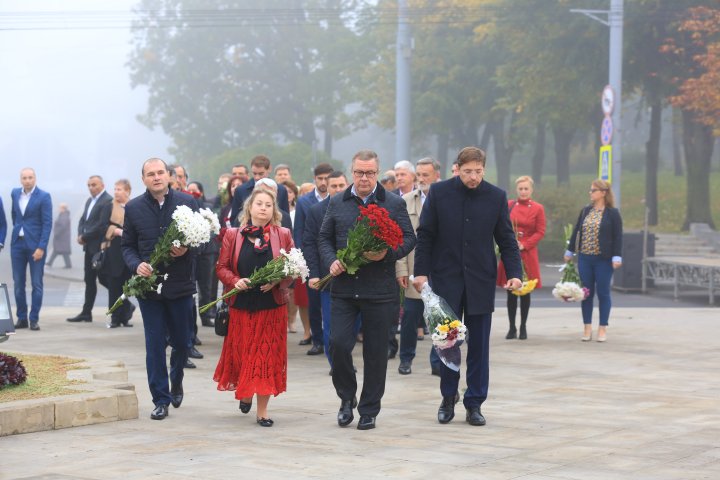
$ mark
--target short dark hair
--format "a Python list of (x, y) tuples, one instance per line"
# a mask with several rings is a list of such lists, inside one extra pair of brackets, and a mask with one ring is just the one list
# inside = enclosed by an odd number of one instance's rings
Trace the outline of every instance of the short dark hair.
[(346, 181), (347, 179), (347, 178), (345, 174), (340, 170), (334, 170), (328, 175), (328, 179), (344, 177)]
[(193, 182), (189, 182), (187, 186), (189, 187), (191, 184), (195, 184), (200, 192), (204, 195), (204, 188), (201, 182), (197, 181), (191, 181)]
[(248, 173), (248, 167), (246, 165), (242, 164), (235, 164), (237, 165), (233, 165), (232, 169), (237, 168), (243, 168), (245, 171), (245, 173)]
[(457, 159), (457, 163), (459, 167), (465, 164), (470, 162), (477, 161), (481, 163), (484, 168), (486, 161), (486, 156), (485, 152), (481, 149), (477, 147), (470, 146), (462, 149), (458, 154)]
[(334, 169), (330, 164), (326, 163), (319, 163), (314, 169), (314, 176), (316, 177), (319, 175), (329, 174), (333, 172), (335, 170)]
[[(164, 166), (166, 170), (166, 171), (170, 172), (170, 170), (168, 167), (167, 163), (163, 160), (159, 158), (154, 157), (146, 160), (143, 164), (141, 170), (141, 176), (144, 177), (144, 169), (147, 164), (153, 162), (161, 162)], [(172, 172), (174, 175), (174, 170)]]
[(270, 160), (267, 156), (263, 155), (258, 155), (254, 157), (253, 157), (250, 163), (251, 166), (261, 167), (269, 171), (271, 164)]

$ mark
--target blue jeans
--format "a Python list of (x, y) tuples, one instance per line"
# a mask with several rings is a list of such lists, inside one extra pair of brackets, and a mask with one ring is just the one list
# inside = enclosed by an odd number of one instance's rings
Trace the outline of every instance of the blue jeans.
[[(39, 260), (35, 261), (32, 257), (35, 249), (28, 246), (23, 238), (18, 238), (11, 246), (11, 260), (14, 288), (14, 292), (17, 310), (16, 314), (18, 321), (26, 321), (29, 317), (30, 324), (36, 324), (39, 320), (39, 312), (42, 305), (43, 293), (43, 279), (46, 254)], [(32, 303), (30, 312), (28, 318), (28, 312), (26, 294), (26, 277), (28, 266), (30, 271), (32, 291), (31, 299)]]
[(610, 286), (612, 277), (614, 272), (611, 258), (603, 258), (597, 255), (578, 254), (578, 270), (583, 286), (588, 288), (590, 292), (588, 296), (581, 304), (582, 315), (584, 324), (592, 324), (592, 313), (594, 305), (594, 296), (597, 292), (599, 303), (599, 322), (600, 326), (607, 326), (611, 308)]
[(146, 353), (146, 366), (149, 388), (155, 405), (169, 405), (171, 401), (166, 360), (166, 335), (169, 336), (169, 341), (172, 348), (170, 359), (170, 374), (169, 379), (174, 386), (182, 383), (184, 375), (184, 366), (188, 356), (188, 347), (191, 341), (191, 331), (189, 327), (193, 316), (193, 295), (171, 300), (157, 300), (137, 299), (142, 313), (145, 337)]
[(404, 307), (403, 316), (401, 322), (401, 329), (399, 354), (401, 362), (412, 362), (415, 356), (417, 343), (417, 335), (418, 325), (422, 325), (424, 304), (421, 299), (404, 298)]

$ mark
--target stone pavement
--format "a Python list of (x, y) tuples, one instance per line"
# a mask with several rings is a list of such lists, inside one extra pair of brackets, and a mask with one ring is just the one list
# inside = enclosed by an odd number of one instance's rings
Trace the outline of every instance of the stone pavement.
[[(492, 335), (490, 397), (482, 409), (489, 423), (484, 428), (466, 425), (461, 404), (453, 423), (441, 426), (435, 419), (439, 403), (438, 378), (430, 375), (427, 359), (430, 341), (421, 342), (411, 376), (397, 374), (398, 359), (390, 360), (386, 392), (376, 430), (364, 431), (338, 428), (335, 418), (339, 402), (332, 387), (325, 358), (306, 356), (307, 347), (298, 347), (299, 334), (289, 335), (288, 391), (271, 400), (270, 411), (276, 426), (264, 429), (256, 425), (253, 412), (243, 416), (230, 392), (217, 392), (212, 377), (221, 342), (208, 328), (201, 328), (203, 360), (196, 361), (199, 369), (186, 371), (184, 404), (163, 421), (150, 421), (151, 404), (146, 383), (142, 323), (136, 315), (135, 328), (107, 330), (98, 317), (92, 324), (70, 325), (63, 320), (76, 310), (57, 306), (43, 309), (40, 332), (21, 331), (0, 347), (5, 351), (56, 353), (91, 359), (124, 361), (139, 396), (140, 419), (0, 438), (0, 479), (118, 479), (341, 478), (358, 479), (386, 477), (406, 478), (561, 479), (720, 479), (720, 326), (717, 308), (618, 308), (613, 311), (607, 343), (580, 343), (581, 325), (579, 307), (531, 309), (528, 341), (505, 341), (506, 315), (498, 310)], [(362, 373), (360, 349), (356, 348), (356, 364)]]

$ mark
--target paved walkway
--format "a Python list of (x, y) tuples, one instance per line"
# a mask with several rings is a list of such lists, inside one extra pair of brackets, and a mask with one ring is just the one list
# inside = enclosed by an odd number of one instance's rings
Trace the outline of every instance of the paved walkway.
[[(498, 311), (492, 336), (490, 397), (482, 409), (489, 423), (484, 428), (466, 425), (461, 405), (452, 424), (438, 425), (435, 414), (439, 403), (438, 378), (430, 375), (427, 359), (430, 341), (420, 342), (412, 376), (399, 376), (396, 359), (390, 361), (386, 393), (375, 430), (365, 431), (338, 428), (335, 418), (339, 402), (332, 387), (325, 358), (305, 356), (306, 347), (298, 347), (299, 334), (290, 335), (288, 392), (270, 401), (270, 412), (276, 423), (270, 429), (256, 426), (253, 412), (242, 416), (231, 393), (216, 391), (212, 377), (221, 342), (208, 328), (202, 328), (204, 360), (197, 360), (198, 369), (186, 371), (185, 402), (164, 421), (150, 421), (151, 404), (145, 378), (143, 335), (139, 317), (134, 320), (136, 328), (107, 330), (97, 319), (93, 324), (69, 325), (63, 318), (76, 313), (74, 309), (53, 306), (43, 310), (42, 332), (21, 331), (1, 347), (4, 351), (38, 352), (125, 361), (140, 401), (140, 418), (135, 420), (0, 438), (0, 479), (121, 479), (340, 478), (359, 479), (385, 477), (407, 478), (560, 479), (720, 479), (720, 326), (717, 309), (615, 309), (606, 344), (580, 342), (579, 308), (546, 308), (532, 310), (528, 341), (505, 341), (506, 316)], [(356, 348), (356, 363), (362, 373), (362, 361)]]

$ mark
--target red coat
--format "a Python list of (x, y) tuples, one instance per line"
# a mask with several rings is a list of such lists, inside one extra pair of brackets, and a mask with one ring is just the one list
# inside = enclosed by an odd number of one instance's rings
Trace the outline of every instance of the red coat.
[[(539, 279), (536, 288), (541, 288), (539, 260), (536, 246), (545, 235), (546, 223), (544, 208), (541, 204), (531, 200), (510, 200), (507, 207), (512, 209), (509, 215), (519, 241), (522, 245), (521, 256), (528, 279)], [(497, 286), (503, 286), (507, 281), (504, 266), (500, 260), (498, 268)]]
[[(237, 266), (240, 253), (243, 243), (239, 228), (228, 228), (225, 234), (216, 267), (217, 277), (225, 287), (225, 291), (231, 290), (240, 279), (249, 277), (253, 272), (237, 272)], [(289, 252), (294, 246), (292, 234), (288, 228), (272, 225), (270, 231), (270, 244), (274, 258), (278, 257), (281, 248)], [(272, 289), (273, 298), (277, 304), (281, 305), (287, 303), (289, 296), (289, 285), (293, 282), (292, 277), (283, 280)], [(236, 295), (225, 300), (228, 305), (233, 305)]]

